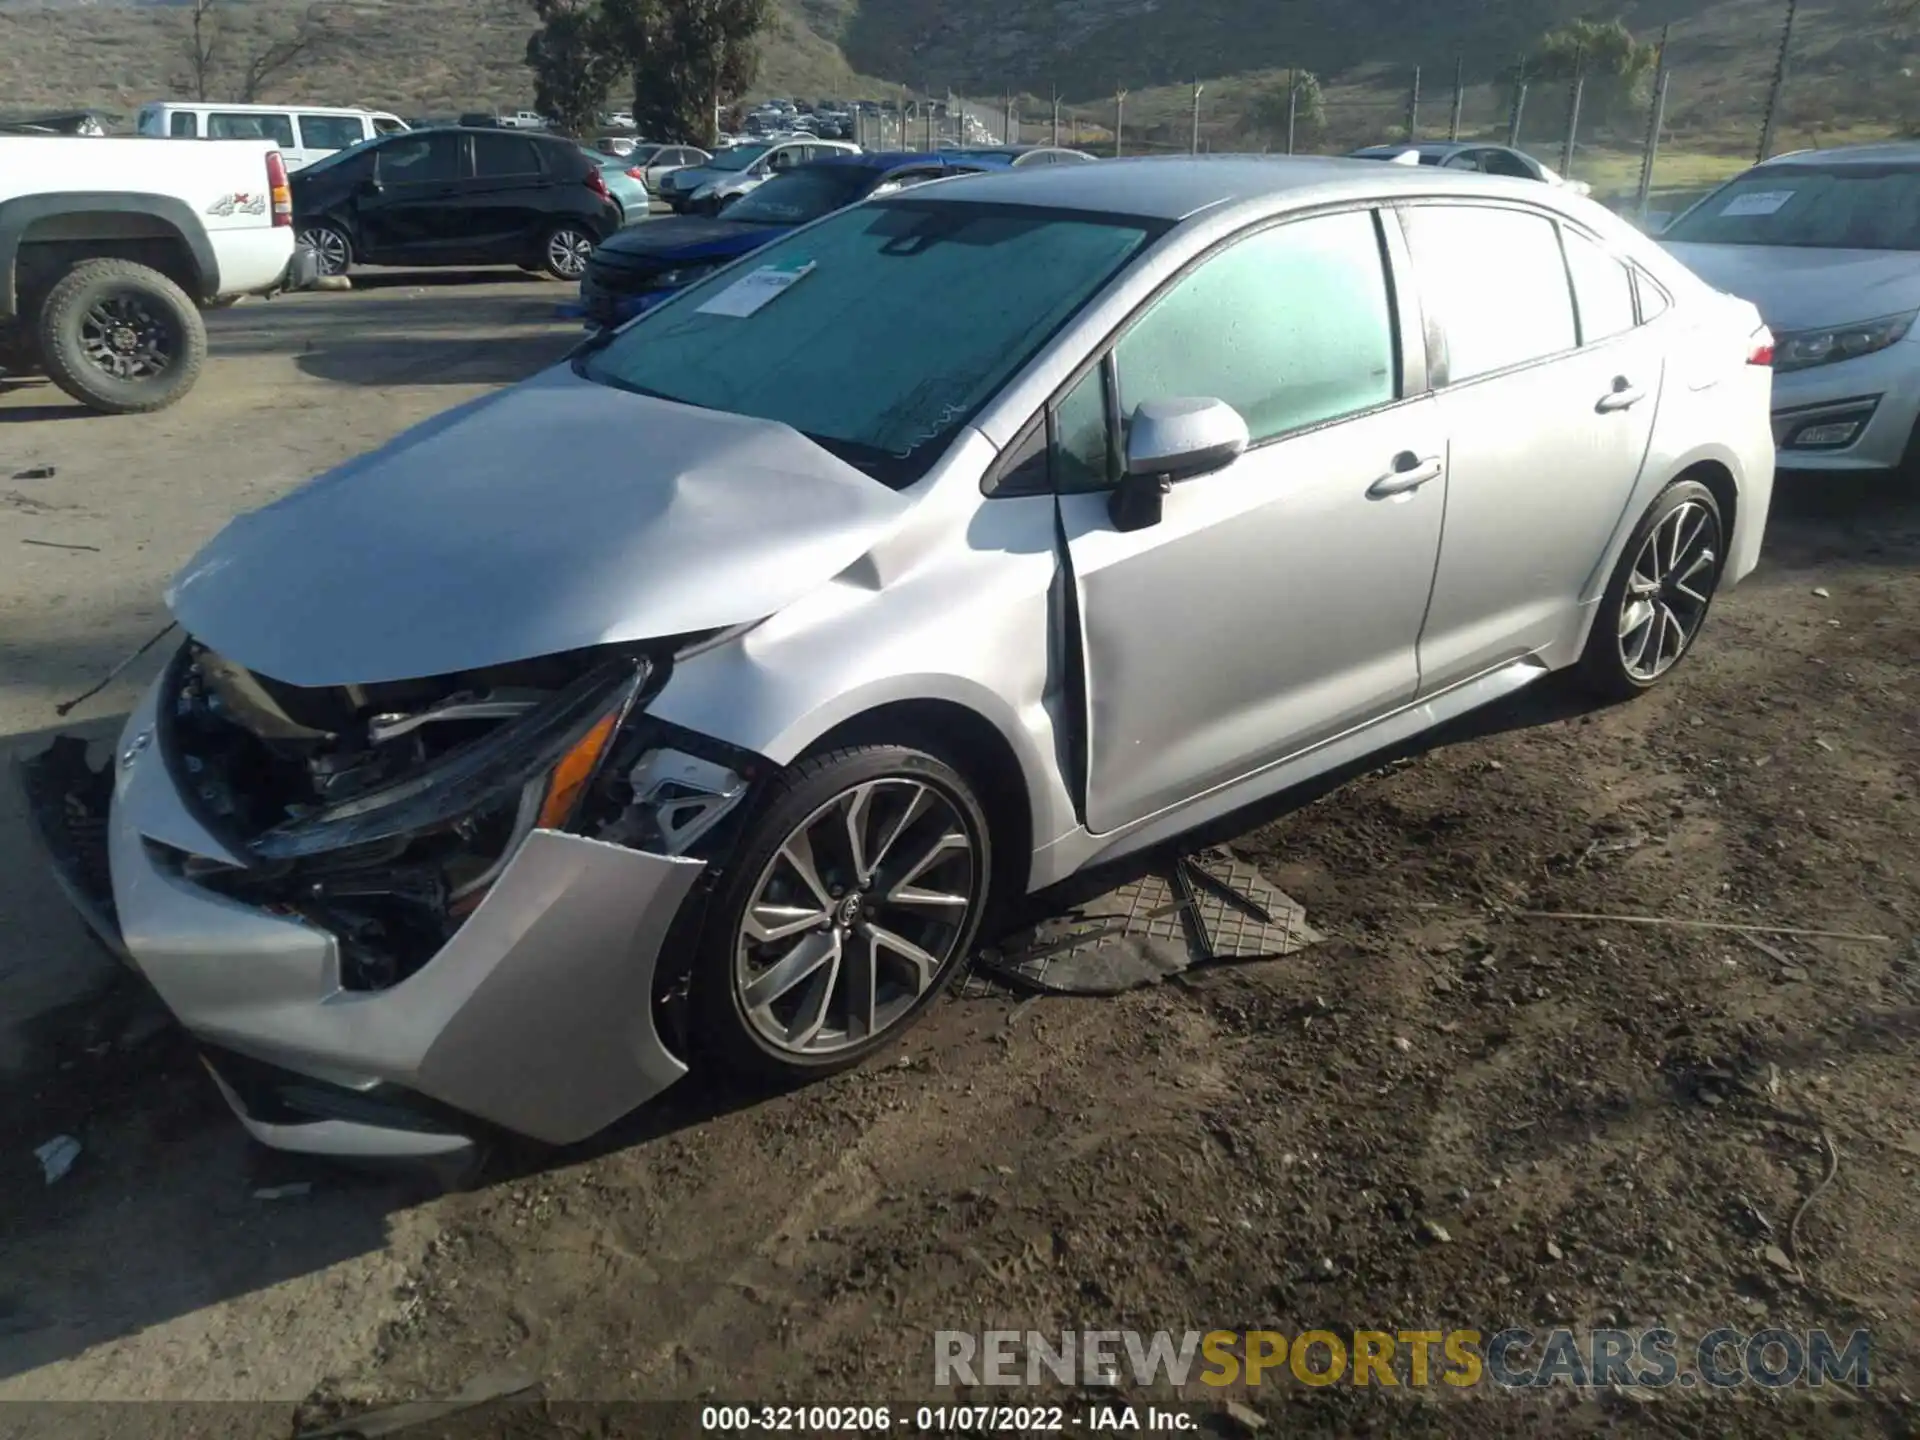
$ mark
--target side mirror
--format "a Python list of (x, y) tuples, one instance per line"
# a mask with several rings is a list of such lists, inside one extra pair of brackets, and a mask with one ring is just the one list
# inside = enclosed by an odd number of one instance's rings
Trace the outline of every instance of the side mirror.
[(1224, 469), (1246, 451), (1251, 438), (1245, 421), (1232, 406), (1215, 398), (1189, 398), (1144, 402), (1135, 408), (1128, 429), (1124, 475), (1109, 504), (1116, 529), (1131, 531), (1160, 523), (1163, 499), (1172, 484)]

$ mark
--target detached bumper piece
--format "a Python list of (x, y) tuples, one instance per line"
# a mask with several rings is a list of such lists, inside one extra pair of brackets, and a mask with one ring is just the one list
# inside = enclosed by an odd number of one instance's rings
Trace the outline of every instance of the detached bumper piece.
[(108, 849), (108, 825), (114, 784), (109, 768), (94, 769), (87, 762), (87, 743), (78, 737), (63, 734), (36, 756), (15, 762), (16, 779), (26, 799), (31, 826), (61, 889), (97, 940), (123, 962), (132, 963), (121, 933), (113, 895)]

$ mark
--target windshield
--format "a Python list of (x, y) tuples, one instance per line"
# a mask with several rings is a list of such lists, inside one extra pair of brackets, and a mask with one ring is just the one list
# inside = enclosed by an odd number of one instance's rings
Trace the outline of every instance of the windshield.
[(737, 147), (718, 153), (704, 163), (703, 169), (730, 171), (743, 170), (773, 147), (766, 144), (758, 144)]
[(665, 399), (788, 424), (881, 482), (900, 489), (920, 477), (982, 405), (1158, 232), (1146, 222), (921, 200), (857, 206), (763, 248), (730, 269), (681, 291), (576, 363), (588, 379)]
[(1663, 240), (1691, 243), (1880, 250), (1920, 250), (1920, 167), (1909, 164), (1822, 166), (1775, 164), (1753, 169), (1731, 181), (1681, 217), (1661, 235)]
[(829, 164), (803, 167), (772, 178), (727, 209), (723, 215), (727, 221), (796, 226), (818, 218), (855, 201), (865, 193), (878, 173), (863, 166)]

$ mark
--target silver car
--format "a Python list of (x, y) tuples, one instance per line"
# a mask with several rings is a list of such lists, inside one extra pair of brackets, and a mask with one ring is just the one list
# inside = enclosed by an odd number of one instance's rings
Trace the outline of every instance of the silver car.
[(1343, 160), (1178, 157), (954, 178), (833, 214), (760, 249), (526, 382), (453, 410), (228, 526), (179, 575), (167, 599), (187, 639), (131, 715), (109, 773), (89, 774), (66, 744), (27, 767), (28, 788), (74, 897), (174, 1009), (253, 1135), (291, 1150), (417, 1156), (458, 1152), (491, 1126), (558, 1143), (579, 1140), (673, 1084), (696, 1059), (783, 1081), (841, 1070), (896, 1038), (943, 988), (1004, 905), (1391, 746), (1569, 667), (1601, 694), (1629, 697), (1661, 681), (1697, 639), (1714, 595), (1754, 568), (1773, 481), (1766, 337), (1753, 306), (1715, 292), (1599, 206), (1541, 185)]
[(1920, 472), (1920, 215), (1920, 143), (1909, 142), (1790, 154), (1749, 169), (1684, 212), (1661, 235), (1668, 249), (1711, 284), (1754, 302), (1777, 335), (1773, 423), (1782, 464), (1798, 470), (1865, 473)]

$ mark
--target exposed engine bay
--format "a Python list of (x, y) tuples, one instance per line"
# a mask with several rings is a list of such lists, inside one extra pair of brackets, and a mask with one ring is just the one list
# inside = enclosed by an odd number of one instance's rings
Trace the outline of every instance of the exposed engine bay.
[(670, 660), (630, 648), (589, 650), (416, 681), (307, 689), (275, 681), (189, 641), (169, 670), (157, 740), (200, 819), (243, 864), (173, 851), (183, 877), (247, 903), (302, 916), (338, 937), (345, 986), (372, 991), (396, 985), (420, 968), (459, 930), (534, 828), (567, 829), (629, 846), (678, 855), (725, 816), (746, 791), (747, 777), (726, 765), (662, 747), (629, 723), (664, 679)]

